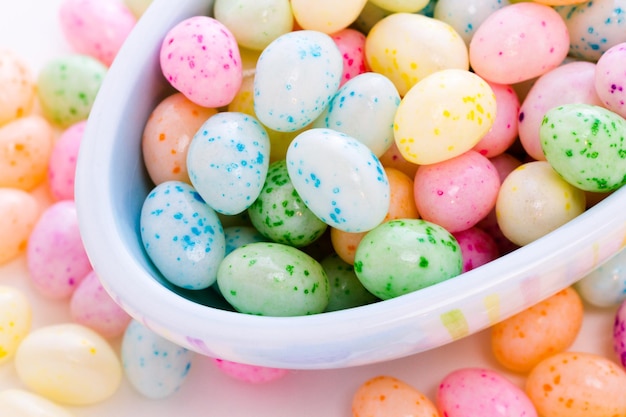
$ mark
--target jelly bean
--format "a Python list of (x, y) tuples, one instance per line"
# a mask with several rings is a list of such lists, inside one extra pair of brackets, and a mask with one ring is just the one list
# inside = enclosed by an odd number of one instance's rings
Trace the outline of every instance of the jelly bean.
[(28, 242), (26, 257), (28, 270), (32, 283), (38, 292), (46, 297), (54, 299), (64, 299), (69, 298), (79, 284), (92, 268), (81, 239), (77, 217), (76, 206), (73, 200), (63, 200), (55, 203), (48, 207), (39, 218), (33, 229)]
[(429, 2), (428, 0), (369, 0), (374, 4), (386, 10), (394, 12), (401, 12), (412, 13), (419, 12), (427, 6)]
[(343, 57), (343, 74), (341, 79), (340, 86), (349, 80), (360, 74), (366, 72), (365, 47), (365, 42), (366, 38), (364, 34), (355, 29), (347, 28), (331, 34), (331, 37), (337, 46)]
[(38, 96), (45, 117), (52, 122), (64, 128), (68, 127), (75, 123), (87, 119), (94, 101), (107, 71), (107, 67), (94, 58), (84, 55), (73, 54), (55, 58), (47, 62), (41, 69), (37, 80)]
[(556, 9), (562, 17), (569, 33), (569, 55), (583, 60), (595, 62), (610, 48), (615, 45), (626, 41), (626, 3), (622, 0), (597, 0), (581, 2), (578, 4), (560, 7)]
[(477, 227), (473, 227), (459, 232), (452, 233), (460, 246), (463, 260), (463, 267), (462, 272), (466, 272), (490, 262), (499, 256), (499, 251), (498, 246), (494, 238), (488, 233)]
[(585, 210), (585, 196), (584, 192), (563, 180), (546, 161), (534, 161), (522, 165), (509, 174), (502, 184), (496, 202), (496, 213), (498, 224), (504, 236), (517, 245), (523, 246), (545, 235), (578, 216)]
[(596, 65), (589, 62), (576, 61), (564, 64), (550, 71), (538, 78), (527, 94), (519, 111), (519, 126), (518, 130), (520, 141), (526, 153), (536, 160), (545, 160), (539, 135), (539, 130), (545, 113), (552, 108), (571, 103), (584, 103), (595, 105), (601, 104), (594, 85), (594, 78), (596, 71)]
[(30, 333), (19, 346), (15, 359), (15, 368), (20, 381), (33, 392), (56, 402), (72, 405), (91, 405), (108, 399), (116, 392), (122, 381), (122, 369), (119, 360), (111, 346), (96, 332), (86, 327), (76, 324), (56, 324), (39, 328)]
[(492, 163), (485, 157), (474, 151), (470, 150), (456, 157), (442, 162), (420, 166), (415, 176), (414, 189), (416, 206), (422, 218), (439, 225), (454, 233), (467, 229), (475, 225), (482, 219), (494, 208), (498, 194), (500, 183), (499, 176)]
[(476, 415), (487, 417), (515, 416), (524, 417), (536, 417), (537, 413), (529, 397), (518, 387), (505, 377), (496, 371), (484, 368), (461, 368), (446, 375), (439, 385), (436, 396), (436, 404), (440, 414), (449, 417), (458, 417)]
[(235, 249), (249, 243), (266, 241), (266, 238), (257, 231), (254, 227), (248, 226), (232, 226), (224, 228), (225, 242), (225, 255), (227, 255)]
[(218, 110), (202, 107), (192, 102), (181, 93), (174, 93), (163, 100), (155, 107), (145, 125), (142, 137), (142, 153), (145, 166), (152, 181), (157, 185), (166, 181), (179, 181), (190, 182), (188, 175), (186, 161), (189, 145), (193, 137), (207, 119), (216, 114)]
[(318, 31), (329, 34), (337, 32), (348, 27), (359, 15), (367, 0), (345, 0), (338, 2), (331, 0), (317, 0), (314, 7), (306, 0), (291, 0), (291, 6), (294, 17), (301, 28), (305, 29)]
[(3, 48), (0, 52), (0, 84), (1, 88), (0, 101), (0, 126), (11, 121), (30, 113), (34, 102), (35, 94), (35, 79), (30, 69), (24, 60), (14, 52)]
[(464, 0), (437, 0), (434, 11), (434, 18), (445, 22), (455, 29), (456, 31), (463, 39), (468, 46), (476, 30), (490, 14), (510, 4), (508, 0), (474, 0), (470, 1)]
[(46, 177), (48, 161), (53, 147), (54, 135), (52, 128), (45, 119), (35, 114), (17, 119), (0, 127), (0, 187), (11, 187), (30, 191), (43, 182)]
[(0, 391), (0, 409), (4, 415), (15, 417), (73, 417), (69, 411), (44, 397), (38, 395), (25, 390), (12, 388)]
[(135, 16), (136, 18), (140, 18), (152, 3), (152, 0), (124, 0), (124, 3), (128, 8)]
[(597, 61), (596, 70), (594, 74), (594, 81), (595, 89), (604, 107), (618, 114), (622, 117), (626, 117), (626, 93), (624, 90), (626, 86), (623, 82), (623, 76), (626, 72), (626, 65), (624, 64), (626, 56), (626, 42), (622, 42), (608, 49)]
[[(445, 69), (437, 72), (425, 78), (418, 83), (404, 96), (396, 113), (394, 121), (394, 137), (399, 150), (408, 161), (418, 164), (431, 164), (453, 158), (473, 148), (492, 127), (496, 116), (497, 105), (495, 95), (488, 83), (469, 71), (454, 69)], [(463, 132), (462, 136), (457, 132)]]
[(324, 269), (328, 277), (330, 286), (330, 299), (325, 311), (334, 311), (369, 304), (380, 300), (367, 290), (361, 283), (355, 273), (352, 265), (344, 261), (336, 254), (331, 254), (322, 259), (320, 263)]
[(222, 226), (214, 210), (206, 205), (196, 190), (187, 183), (175, 181), (167, 181), (156, 186), (145, 199), (140, 216), (140, 228), (143, 245), (148, 255), (158, 269), (169, 282), (183, 288), (199, 290), (210, 286), (216, 281), (217, 269), (225, 253), (225, 240)]
[(529, 371), (542, 360), (556, 353), (564, 351), (572, 345), (580, 330), (583, 320), (583, 305), (580, 297), (574, 289), (569, 287), (507, 319), (492, 326), (491, 335), (491, 346), (495, 357), (501, 365), (511, 370), (524, 373)]
[(614, 256), (578, 281), (574, 285), (583, 300), (594, 306), (603, 307), (617, 306), (626, 299), (626, 250), (622, 250)]
[(615, 314), (615, 318), (613, 328), (613, 349), (619, 359), (622, 366), (626, 368), (626, 302), (622, 301), (619, 306)]
[(389, 208), (390, 195), (388, 179), (378, 159), (366, 146), (354, 138), (330, 129), (317, 128), (304, 131), (292, 141), (287, 152), (287, 168), (292, 184), (308, 208), (324, 222), (333, 227), (349, 232), (357, 232), (371, 230), (383, 220)]
[(323, 312), (328, 304), (330, 293), (328, 279), (321, 265), (314, 259), (300, 250), (286, 245), (275, 243), (258, 242), (239, 247), (226, 256), (220, 265), (217, 280), (219, 288), (223, 296), (234, 308), (243, 313), (268, 316), (293, 316), (314, 314)]
[(262, 53), (258, 60), (254, 82), (254, 109), (259, 120), (269, 128), (280, 131), (294, 131), (304, 128), (319, 116), (337, 91), (343, 72), (343, 58), (332, 38), (324, 33), (308, 30), (300, 30), (283, 35), (274, 40)]
[(238, 380), (254, 384), (267, 383), (285, 377), (289, 372), (289, 370), (277, 368), (251, 365), (234, 362), (216, 358), (210, 359), (220, 371)]
[(184, 20), (173, 27), (165, 36), (160, 51), (160, 65), (163, 75), (174, 88), (182, 93), (191, 101), (201, 106), (213, 108), (227, 105), (235, 95), (241, 84), (242, 78), (242, 63), (237, 43), (233, 35), (222, 23), (210, 17), (202, 16), (195, 16)]
[(365, 49), (367, 63), (372, 70), (387, 77), (393, 82), (401, 96), (406, 95), (413, 85), (430, 75), (440, 70), (447, 69), (456, 69), (467, 70), (469, 66), (468, 50), (463, 40), (452, 27), (441, 21), (418, 14), (402, 13), (397, 13), (388, 16), (376, 23), (367, 36)]
[(13, 358), (19, 345), (31, 329), (32, 309), (30, 303), (24, 294), (20, 291), (14, 288), (5, 286), (0, 286), (0, 364), (4, 363)]
[(63, 132), (53, 146), (49, 161), (48, 170), (48, 179), (50, 190), (56, 200), (74, 200), (74, 191), (75, 175), (79, 149), (83, 136), (86, 125), (86, 121), (81, 121), (71, 126)]
[(439, 415), (435, 406), (426, 396), (415, 388), (403, 381), (390, 376), (378, 376), (368, 380), (361, 385), (354, 394), (352, 401), (352, 417), (375, 417), (398, 416), (430, 417), (438, 417)]
[(269, 168), (266, 180), (260, 195), (248, 209), (248, 213), (253, 226), (258, 230), (258, 232), (272, 241), (298, 247), (309, 245), (319, 238), (327, 228), (327, 224), (321, 221), (304, 203), (295, 189), (289, 177), (286, 160), (273, 162)]
[(82, 0), (64, 0), (59, 6), (59, 25), (66, 39), (76, 52), (94, 57), (105, 65), (110, 66), (125, 40), (134, 27), (137, 19), (123, 3), (116, 1)]
[(477, 74), (485, 79), (496, 83), (507, 84), (517, 83), (537, 77), (558, 66), (567, 55), (569, 47), (568, 30), (560, 15), (551, 7), (535, 3), (523, 2), (504, 7), (494, 12), (485, 19), (475, 32), (469, 47), (470, 65)]
[(623, 133), (626, 128), (626, 119), (602, 107), (583, 104), (567, 104), (548, 111), (545, 115), (539, 131), (542, 149), (549, 163), (566, 181), (580, 189), (596, 192), (603, 192), (617, 189), (626, 183), (626, 146)]
[(381, 20), (385, 17), (391, 15), (393, 12), (384, 9), (376, 5), (372, 1), (367, 1), (361, 12), (355, 21), (352, 26), (356, 29), (365, 34), (369, 33), (371, 29), (377, 22)]
[(382, 224), (366, 234), (359, 245), (355, 255), (354, 269), (359, 280), (368, 290), (381, 299), (388, 299), (418, 290), (457, 276), (462, 272), (462, 253), (457, 241), (449, 232), (440, 226), (420, 219), (401, 219), (390, 221)]
[(380, 156), (386, 152), (394, 141), (393, 124), (395, 115), (400, 102), (400, 97), (393, 83), (385, 77), (379, 74), (368, 72), (357, 76), (346, 83), (332, 99), (324, 113), (313, 123), (313, 127), (334, 129), (358, 140), (365, 144), (376, 156)]
[(275, 39), (283, 34), (291, 32), (293, 28), (293, 17), (290, 2), (286, 0), (265, 0), (261, 1), (255, 0), (215, 0), (213, 13), (216, 19), (227, 27), (232, 33), (240, 46), (256, 50), (262, 50), (266, 47)]
[(193, 137), (187, 153), (187, 168), (191, 182), (207, 204), (220, 213), (230, 215), (238, 214), (249, 208), (259, 195), (266, 177), (269, 164), (269, 138), (263, 126), (254, 118), (243, 113), (229, 112), (221, 112), (208, 119)]
[(106, 338), (115, 338), (123, 334), (130, 320), (130, 316), (118, 305), (104, 289), (95, 271), (90, 271), (78, 286), (72, 295), (70, 302), (70, 314), (72, 319), (77, 323), (93, 329)]
[(9, 188), (0, 188), (0, 234), (3, 238), (0, 241), (0, 264), (4, 264), (25, 252), (29, 236), (35, 226), (40, 213), (39, 205), (34, 196), (22, 190)]
[(608, 416), (626, 415), (626, 398), (623, 394), (626, 389), (626, 373), (614, 362), (595, 354), (579, 352), (564, 352), (552, 356), (544, 360), (534, 367), (526, 379), (525, 390), (541, 416), (561, 417)]
[(121, 355), (124, 373), (130, 383), (138, 392), (147, 397), (153, 399), (165, 398), (178, 391), (185, 381), (191, 368), (194, 356), (193, 352), (181, 347), (157, 334), (137, 321), (132, 319), (124, 333), (121, 348)]
[(402, 172), (413, 179), (418, 168), (418, 165), (411, 162), (407, 161), (399, 150), (395, 140), (394, 141), (391, 146), (379, 159), (383, 166), (393, 168), (398, 170)]

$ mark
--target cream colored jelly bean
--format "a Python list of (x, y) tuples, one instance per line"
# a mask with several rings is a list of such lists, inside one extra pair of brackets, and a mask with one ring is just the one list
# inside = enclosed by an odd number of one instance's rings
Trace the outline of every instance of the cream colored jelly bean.
[(0, 412), (3, 416), (18, 417), (72, 417), (72, 415), (68, 410), (45, 398), (25, 390), (19, 389), (6, 389), (0, 393)]
[(304, 29), (314, 30), (329, 34), (334, 33), (347, 27), (356, 20), (368, 0), (344, 0), (340, 1), (332, 0), (316, 0), (314, 8), (309, 0), (291, 0), (291, 5), (294, 17), (299, 25)]
[(497, 111), (495, 95), (488, 83), (470, 71), (458, 69), (445, 69), (428, 76), (416, 84), (403, 98), (396, 113), (394, 121), (394, 138), (400, 152), (407, 161), (419, 164), (430, 164), (450, 159), (472, 149), (489, 130), (493, 125)]
[(19, 345), (30, 330), (32, 313), (30, 303), (23, 293), (14, 288), (5, 286), (0, 286), (0, 365), (13, 357)]
[(33, 105), (35, 94), (35, 83), (33, 75), (28, 67), (22, 59), (15, 53), (9, 50), (0, 50), (0, 125), (4, 124), (29, 113)]
[(366, 60), (369, 66), (373, 71), (386, 76), (393, 82), (401, 96), (405, 95), (414, 84), (436, 71), (451, 68), (468, 70), (469, 66), (468, 50), (463, 40), (453, 28), (446, 23), (419, 14), (397, 13), (388, 16), (377, 22), (366, 37)]
[(40, 328), (29, 334), (20, 344), (15, 357), (15, 366), (19, 379), (32, 391), (53, 401), (70, 405), (87, 405), (101, 402), (114, 394), (120, 385), (122, 378), (122, 368), (119, 360), (112, 348), (103, 337), (89, 328), (76, 324), (57, 324)]

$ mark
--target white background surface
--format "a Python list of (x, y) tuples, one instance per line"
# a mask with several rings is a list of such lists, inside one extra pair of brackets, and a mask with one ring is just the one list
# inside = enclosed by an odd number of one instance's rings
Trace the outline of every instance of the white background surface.
[[(189, 416), (259, 417), (316, 416), (332, 417), (349, 416), (352, 396), (360, 384), (372, 377), (383, 374), (394, 376), (414, 386), (434, 401), (437, 385), (446, 374), (458, 368), (482, 366), (502, 372), (519, 386), (523, 386), (523, 376), (507, 373), (492, 359), (489, 344), (489, 330), (434, 350), (395, 361), (341, 370), (315, 371), (293, 371), (283, 379), (262, 385), (252, 385), (231, 378), (218, 370), (204, 357), (196, 356), (188, 378), (179, 392), (164, 400), (151, 400), (141, 397), (125, 380), (117, 393), (107, 401), (88, 407), (68, 407), (75, 416), (131, 416), (137, 413), (152, 417), (180, 415)], [(57, 20), (57, 9), (62, 0), (0, 0), (0, 48), (11, 48), (28, 62), (34, 72), (50, 58), (71, 52), (60, 31)], [(0, 267), (0, 285), (17, 286), (27, 294), (33, 306), (33, 327), (37, 328), (48, 324), (70, 321), (68, 303), (45, 300), (32, 290), (26, 270), (24, 257)], [(600, 309), (587, 307), (583, 328), (577, 340), (570, 350), (594, 352), (616, 360), (612, 347), (612, 326), (615, 308)], [(13, 362), (0, 365), (0, 390), (7, 388), (25, 388), (16, 377)], [(35, 192), (45, 201), (47, 189), (43, 186)], [(119, 348), (119, 340), (113, 340), (113, 346)]]

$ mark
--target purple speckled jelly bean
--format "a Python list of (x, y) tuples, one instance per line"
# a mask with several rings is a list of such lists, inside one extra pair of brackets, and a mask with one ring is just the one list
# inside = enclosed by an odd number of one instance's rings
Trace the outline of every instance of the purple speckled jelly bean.
[(211, 360), (219, 370), (229, 376), (242, 381), (254, 384), (265, 383), (279, 379), (287, 375), (289, 371), (285, 369), (267, 367), (250, 365), (234, 362), (216, 358), (211, 359)]
[(620, 305), (616, 312), (615, 317), (613, 332), (613, 347), (615, 352), (619, 358), (621, 365), (626, 368), (626, 299)]
[(86, 121), (81, 121), (71, 126), (63, 132), (54, 145), (50, 156), (48, 170), (48, 178), (51, 194), (58, 200), (74, 200), (74, 189), (75, 175), (78, 153), (86, 125)]
[(239, 50), (233, 34), (221, 23), (215, 19), (204, 16), (194, 16), (181, 22), (171, 29), (164, 38), (160, 52), (160, 62), (162, 73), (172, 86), (185, 95), (188, 99), (197, 104), (206, 107), (217, 107), (227, 105), (234, 97), (242, 83), (242, 64)]
[(626, 42), (615, 45), (607, 50), (597, 62), (594, 81), (596, 91), (603, 105), (607, 108), (623, 117), (626, 117)]

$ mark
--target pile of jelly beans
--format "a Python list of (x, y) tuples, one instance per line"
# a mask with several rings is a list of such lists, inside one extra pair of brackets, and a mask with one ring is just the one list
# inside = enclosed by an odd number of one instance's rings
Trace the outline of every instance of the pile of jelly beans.
[[(171, 283), (191, 290), (213, 287), (238, 311), (251, 314), (290, 315), (321, 313), (389, 299), (456, 276), (553, 231), (626, 182), (623, 75), (626, 69), (626, 10), (613, 1), (398, 0), (292, 1), (215, 0), (214, 17), (196, 16), (174, 26), (163, 41), (160, 64), (163, 76), (178, 91), (160, 102), (145, 125), (142, 147), (146, 168), (155, 185), (141, 210), (141, 237), (149, 257)], [(16, 52), (0, 50), (0, 264), (25, 256), (32, 287), (45, 299), (68, 301), (73, 322), (31, 329), (31, 305), (18, 289), (0, 285), (0, 365), (12, 361), (25, 389), (0, 391), (1, 414), (70, 416), (64, 405), (90, 405), (113, 397), (123, 378), (147, 398), (164, 398), (182, 389), (195, 355), (156, 334), (126, 314), (104, 290), (90, 264), (80, 239), (73, 190), (76, 161), (87, 117), (109, 65), (149, 1), (64, 0), (59, 17), (60, 27), (75, 53), (48, 62), (35, 78)], [(352, 396), (353, 416), (417, 415), (422, 416), (626, 416), (626, 252), (621, 252), (582, 280), (490, 329), (491, 352), (501, 369), (524, 376), (522, 389), (496, 369), (465, 367), (446, 375), (432, 400), (400, 379), (385, 374), (365, 381)], [(568, 350), (580, 332), (585, 304), (615, 309), (613, 358)], [(289, 371), (211, 359), (217, 369), (248, 383), (267, 383), (287, 375)], [(261, 286), (258, 267), (274, 277), (289, 275), (289, 295), (283, 286)], [(42, 202), (33, 190), (47, 185), (51, 201)], [(119, 352), (110, 344), (121, 337)]]

